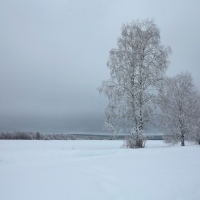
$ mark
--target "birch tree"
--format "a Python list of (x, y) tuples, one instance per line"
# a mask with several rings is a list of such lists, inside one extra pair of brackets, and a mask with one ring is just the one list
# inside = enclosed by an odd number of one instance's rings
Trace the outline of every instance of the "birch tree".
[(110, 131), (113, 132), (123, 129), (123, 132), (130, 134), (129, 135), (127, 146), (133, 148), (140, 148), (144, 147), (144, 130), (146, 126), (150, 121), (155, 105), (155, 98), (156, 96), (158, 83), (162, 80), (169, 63), (167, 60), (168, 56), (171, 51), (170, 47), (163, 46), (160, 42), (160, 32), (153, 20), (148, 19), (141, 21), (132, 21), (131, 23), (123, 24), (121, 31), (121, 35), (118, 39), (117, 48), (111, 49), (107, 66), (110, 70), (110, 79), (103, 82), (101, 87), (98, 88), (99, 92), (104, 94), (108, 97), (109, 101), (107, 108), (105, 110), (105, 128)]
[(196, 117), (195, 123), (192, 129), (192, 134), (191, 134), (189, 139), (190, 141), (195, 143), (199, 145), (200, 145), (200, 117), (199, 115), (197, 119)]
[(200, 129), (199, 128), (198, 121), (200, 117), (199, 114), (199, 96), (198, 92), (194, 86), (192, 80), (191, 74), (187, 73), (181, 73), (172, 78), (166, 78), (160, 90), (158, 98), (159, 98), (159, 102), (161, 113), (158, 117), (159, 123), (158, 127), (164, 134), (164, 139), (166, 143), (175, 144), (181, 142), (181, 146), (185, 146), (185, 141), (197, 137)]
[(193, 111), (194, 113), (193, 112), (192, 126), (191, 124), (192, 127), (190, 131), (189, 138), (190, 141), (195, 143), (199, 145), (200, 145), (200, 95), (198, 91), (197, 90), (195, 95), (196, 101), (194, 105), (193, 103)]

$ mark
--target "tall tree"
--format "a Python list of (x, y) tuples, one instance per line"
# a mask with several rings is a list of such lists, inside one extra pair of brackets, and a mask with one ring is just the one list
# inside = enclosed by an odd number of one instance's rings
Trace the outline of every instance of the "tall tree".
[(98, 88), (100, 93), (103, 92), (109, 99), (109, 103), (105, 111), (106, 118), (105, 123), (106, 128), (111, 131), (116, 131), (123, 129), (124, 132), (129, 133), (134, 142), (128, 146), (135, 148), (139, 148), (144, 147), (143, 134), (146, 124), (150, 121), (152, 112), (154, 111), (155, 97), (158, 83), (162, 80), (168, 65), (167, 57), (171, 51), (170, 47), (165, 47), (160, 44), (160, 32), (153, 20), (148, 19), (141, 21), (133, 21), (129, 24), (123, 24), (121, 31), (121, 35), (118, 39), (117, 48), (111, 49), (107, 66), (110, 70), (110, 79), (106, 81), (103, 81), (102, 86)]
[(175, 143), (181, 142), (181, 146), (185, 146), (185, 140), (191, 140), (199, 130), (198, 123), (199, 113), (199, 95), (196, 89), (193, 84), (191, 75), (188, 73), (183, 73), (179, 74), (172, 78), (166, 78), (161, 88), (158, 96), (161, 113), (158, 117), (159, 122), (158, 126), (161, 131), (164, 132), (164, 139), (166, 143), (177, 144)]

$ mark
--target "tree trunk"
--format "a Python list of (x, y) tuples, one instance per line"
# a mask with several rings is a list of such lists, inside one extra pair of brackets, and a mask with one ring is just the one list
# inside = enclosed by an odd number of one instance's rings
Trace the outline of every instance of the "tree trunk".
[(184, 134), (185, 133), (181, 132), (181, 146), (185, 146), (185, 141)]

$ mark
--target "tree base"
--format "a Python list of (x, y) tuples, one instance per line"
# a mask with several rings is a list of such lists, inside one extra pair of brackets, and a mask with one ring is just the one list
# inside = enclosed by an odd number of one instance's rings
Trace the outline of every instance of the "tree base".
[(139, 148), (143, 148), (145, 147), (146, 137), (142, 135), (135, 134), (131, 134), (126, 137), (125, 146), (128, 148), (135, 148), (133, 149)]

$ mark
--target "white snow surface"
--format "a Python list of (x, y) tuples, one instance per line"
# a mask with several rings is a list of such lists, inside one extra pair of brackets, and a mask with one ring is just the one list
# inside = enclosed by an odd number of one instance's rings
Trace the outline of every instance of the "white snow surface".
[(98, 141), (90, 140), (61, 141), (22, 141), (0, 140), (0, 200), (200, 200), (200, 146), (192, 145), (188, 145), (184, 147), (179, 146), (171, 147), (165, 144), (161, 141), (148, 141), (145, 149), (122, 149), (123, 141)]

